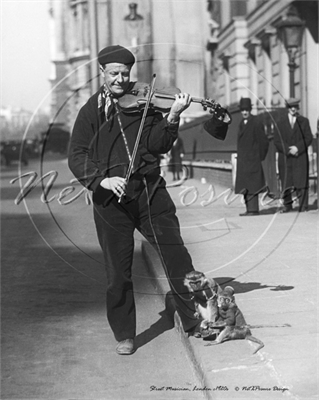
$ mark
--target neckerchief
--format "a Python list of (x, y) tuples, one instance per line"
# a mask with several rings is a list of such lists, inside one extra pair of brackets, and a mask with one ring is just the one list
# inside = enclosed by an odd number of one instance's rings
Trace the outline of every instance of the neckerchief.
[(118, 100), (113, 97), (112, 93), (107, 90), (105, 85), (104, 84), (103, 91), (99, 94), (98, 99), (98, 110), (102, 113), (104, 109), (105, 120), (108, 122), (109, 121), (114, 109), (116, 110), (116, 114), (125, 146), (125, 148), (130, 162), (131, 160), (131, 155), (128, 144), (121, 121), (120, 116), (120, 110), (118, 106)]
[(114, 108), (114, 103), (118, 101), (112, 97), (114, 96), (106, 89), (105, 85), (104, 84), (103, 91), (99, 94), (98, 99), (98, 109), (100, 110), (104, 110), (105, 118), (108, 122), (111, 115)]

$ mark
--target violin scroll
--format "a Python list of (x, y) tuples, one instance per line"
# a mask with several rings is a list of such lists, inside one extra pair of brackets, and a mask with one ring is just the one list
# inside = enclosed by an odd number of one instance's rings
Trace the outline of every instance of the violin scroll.
[(219, 120), (229, 124), (232, 122), (232, 118), (229, 112), (213, 99), (206, 99), (201, 102), (202, 105), (205, 112), (209, 107), (209, 112), (219, 119)]

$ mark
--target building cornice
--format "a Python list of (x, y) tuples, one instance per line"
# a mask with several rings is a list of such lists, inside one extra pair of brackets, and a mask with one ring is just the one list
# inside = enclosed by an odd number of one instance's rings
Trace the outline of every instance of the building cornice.
[(255, 60), (255, 51), (256, 47), (261, 46), (261, 41), (259, 38), (255, 37), (254, 37), (250, 39), (244, 44), (244, 46), (248, 51), (249, 56), (254, 62)]
[[(218, 52), (222, 53), (231, 46), (234, 41), (240, 38), (242, 38), (246, 37), (246, 33), (247, 25), (246, 18), (242, 16), (238, 16), (240, 17), (234, 17), (230, 23), (222, 29), (218, 38), (219, 39), (219, 43)], [(240, 30), (244, 30), (244, 34), (240, 31)]]
[(281, 16), (289, 6), (292, 1), (282, 0), (271, 0), (260, 5), (260, 6), (247, 16), (247, 23), (248, 35), (249, 37), (256, 36), (256, 37), (260, 35), (260, 26), (264, 27), (266, 26), (271, 27), (276, 19), (281, 18)]

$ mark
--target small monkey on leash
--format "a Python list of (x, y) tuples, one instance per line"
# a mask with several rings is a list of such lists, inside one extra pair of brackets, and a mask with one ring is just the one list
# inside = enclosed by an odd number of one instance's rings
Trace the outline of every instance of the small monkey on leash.
[(247, 339), (259, 345), (253, 354), (257, 353), (260, 349), (264, 347), (264, 343), (253, 336), (250, 329), (255, 328), (268, 327), (289, 327), (289, 324), (275, 325), (248, 325), (245, 320), (243, 314), (235, 302), (234, 291), (233, 287), (227, 286), (222, 290), (218, 284), (214, 279), (206, 277), (204, 273), (197, 271), (193, 271), (185, 275), (184, 284), (192, 295), (196, 310), (195, 314), (196, 318), (201, 319), (200, 330), (195, 336), (203, 338), (205, 340), (215, 340), (206, 345), (208, 346), (220, 344), (226, 341), (230, 340)]
[(219, 331), (210, 329), (211, 323), (215, 323), (218, 318), (218, 302), (217, 304), (218, 294), (221, 290), (220, 286), (211, 278), (207, 278), (204, 273), (197, 271), (192, 271), (187, 273), (184, 280), (184, 284), (188, 289), (192, 296), (194, 303), (196, 312), (194, 313), (195, 317), (202, 320), (200, 324), (199, 331), (193, 336), (198, 337), (206, 337), (212, 334), (216, 335)]
[(244, 339), (249, 340), (259, 345), (253, 354), (257, 353), (260, 349), (264, 347), (264, 343), (252, 335), (250, 328), (247, 324), (241, 311), (236, 304), (234, 294), (234, 289), (230, 286), (228, 286), (218, 294), (218, 308), (219, 318), (214, 328), (220, 327), (222, 330), (217, 337), (215, 341), (208, 344), (209, 345), (221, 344), (225, 341), (230, 340)]

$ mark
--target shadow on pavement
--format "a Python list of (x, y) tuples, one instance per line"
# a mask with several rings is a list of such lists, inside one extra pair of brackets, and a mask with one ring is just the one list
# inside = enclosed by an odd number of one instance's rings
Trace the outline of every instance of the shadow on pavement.
[(259, 213), (260, 215), (264, 215), (275, 214), (279, 211), (279, 207), (271, 207), (269, 208), (260, 210)]
[(170, 295), (170, 292), (168, 292), (165, 297), (165, 309), (159, 313), (160, 317), (156, 322), (143, 332), (137, 335), (135, 339), (135, 343), (137, 348), (142, 347), (156, 338), (165, 332), (174, 328), (174, 309), (173, 309), (169, 299)]
[(214, 279), (222, 288), (228, 285), (233, 287), (235, 291), (235, 293), (245, 293), (256, 290), (265, 289), (267, 288), (273, 291), (283, 291), (295, 289), (294, 288), (293, 286), (277, 285), (278, 286), (267, 285), (263, 285), (262, 283), (256, 282), (239, 282), (234, 279), (236, 278), (226, 277), (217, 277), (219, 278), (214, 278)]

